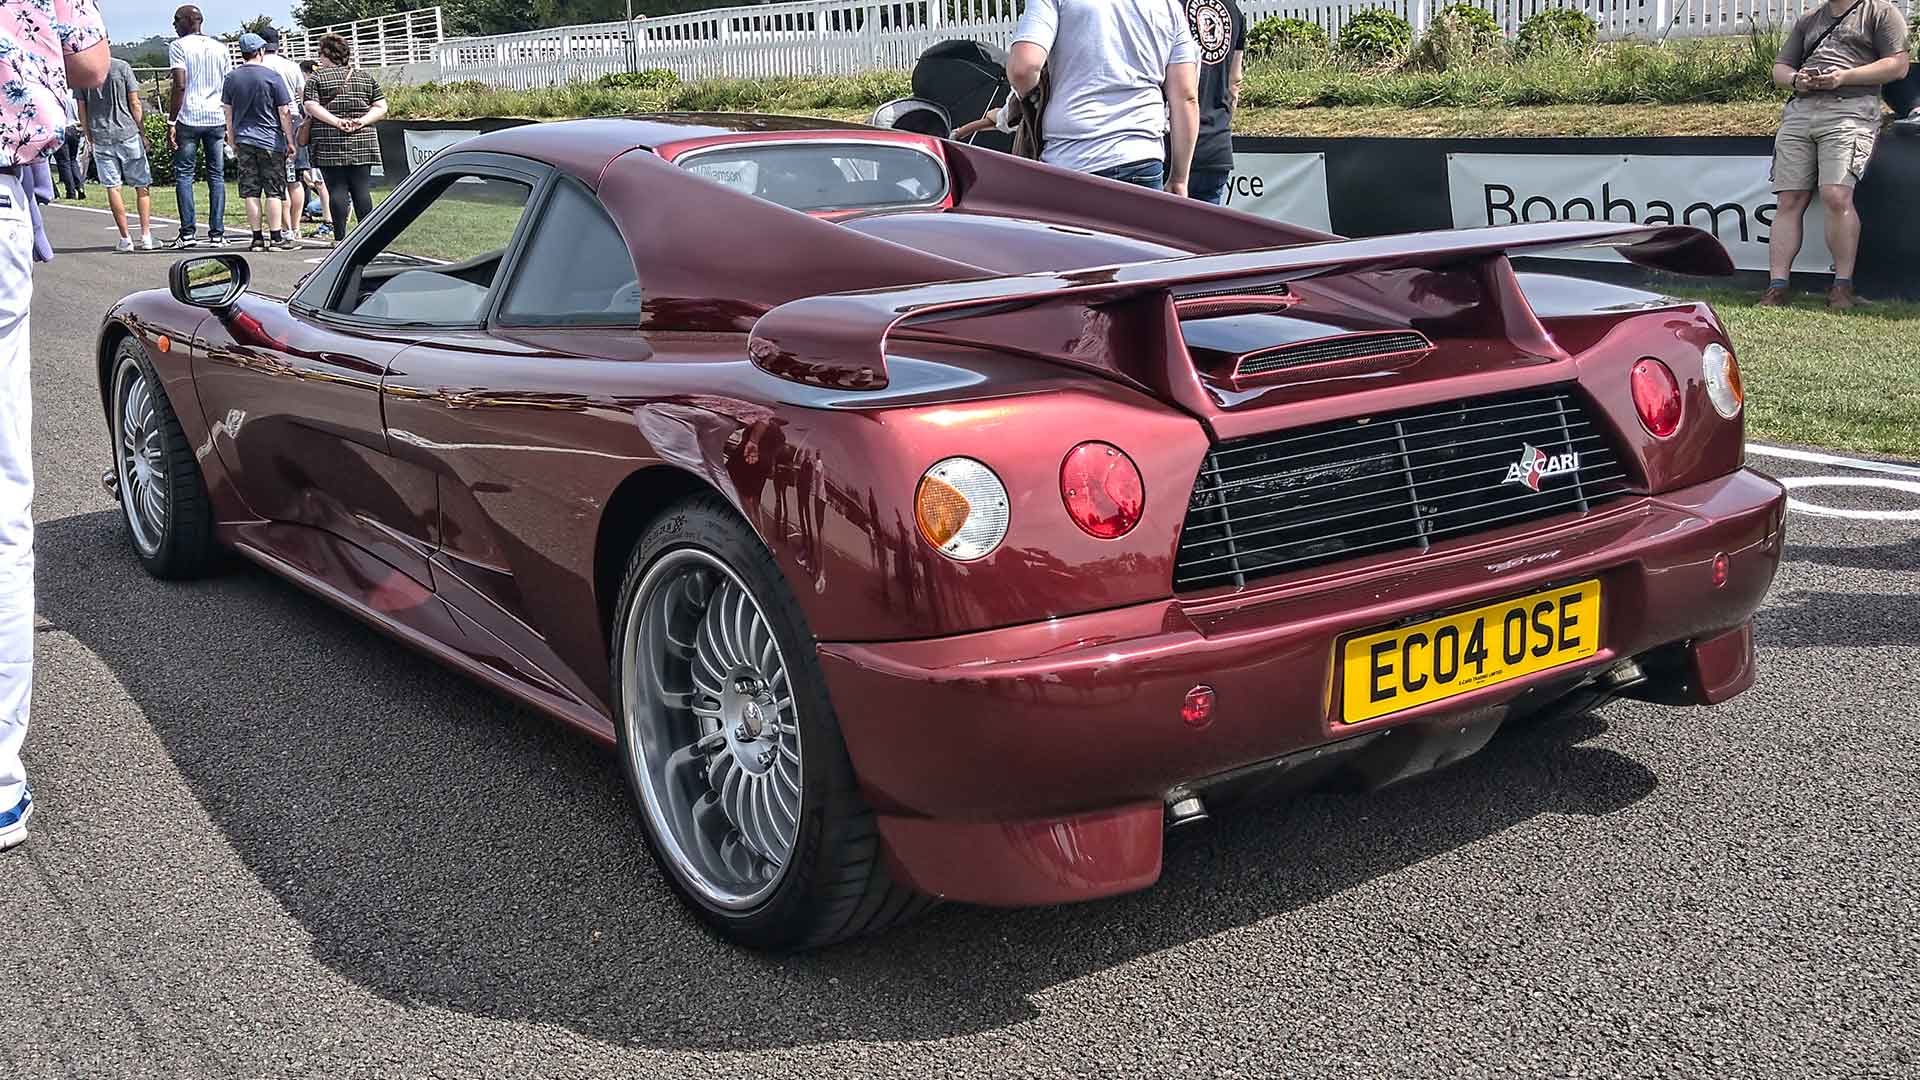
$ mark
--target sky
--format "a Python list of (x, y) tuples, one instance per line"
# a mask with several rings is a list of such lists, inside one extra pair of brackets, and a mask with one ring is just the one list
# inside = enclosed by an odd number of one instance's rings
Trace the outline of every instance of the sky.
[[(111, 39), (116, 42), (135, 42), (160, 33), (172, 37), (172, 13), (179, 4), (174, 0), (98, 0)], [(278, 26), (293, 26), (290, 14), (291, 0), (194, 0), (204, 13), (206, 31), (216, 33), (237, 29), (241, 22), (259, 14), (270, 15)]]

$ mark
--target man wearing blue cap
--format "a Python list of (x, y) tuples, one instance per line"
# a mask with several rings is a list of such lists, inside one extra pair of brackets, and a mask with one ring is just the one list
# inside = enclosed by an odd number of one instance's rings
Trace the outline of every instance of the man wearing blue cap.
[[(297, 247), (297, 241), (282, 232), (283, 206), (286, 193), (286, 164), (293, 152), (290, 93), (281, 75), (264, 62), (265, 41), (258, 33), (242, 33), (238, 43), (244, 62), (227, 74), (221, 94), (227, 121), (227, 144), (234, 149), (239, 172), (239, 185), (252, 235), (250, 251)], [(262, 232), (262, 212), (271, 231), (270, 238)]]

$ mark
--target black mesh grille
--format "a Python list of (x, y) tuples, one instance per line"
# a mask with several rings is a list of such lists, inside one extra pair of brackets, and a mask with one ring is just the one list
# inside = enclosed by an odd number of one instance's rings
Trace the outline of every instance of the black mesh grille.
[[(1424, 549), (1439, 540), (1565, 512), (1582, 512), (1627, 490), (1625, 473), (1602, 426), (1593, 421), (1569, 387), (1548, 387), (1238, 439), (1215, 445), (1206, 458), (1182, 529), (1174, 586), (1186, 590), (1233, 584), (1350, 557), (1405, 548)], [(1528, 446), (1546, 456), (1535, 490), (1509, 468), (1539, 458), (1523, 453)], [(1566, 468), (1569, 453), (1577, 454), (1577, 468)]]
[(1320, 362), (1360, 359), (1426, 349), (1431, 345), (1423, 335), (1412, 331), (1346, 335), (1282, 346), (1248, 356), (1237, 365), (1237, 374), (1244, 376), (1257, 375)]

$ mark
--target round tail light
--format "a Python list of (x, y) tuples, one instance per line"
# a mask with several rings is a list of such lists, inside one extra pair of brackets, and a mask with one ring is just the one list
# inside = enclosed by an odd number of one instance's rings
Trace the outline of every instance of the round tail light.
[(1144, 505), (1143, 481), (1137, 467), (1124, 452), (1105, 442), (1089, 441), (1074, 447), (1063, 461), (1060, 479), (1062, 497), (1069, 515), (1082, 530), (1097, 538), (1112, 539), (1124, 536), (1139, 522)]
[(1672, 371), (1660, 360), (1644, 357), (1634, 365), (1630, 374), (1631, 395), (1637, 412), (1646, 430), (1654, 436), (1662, 438), (1672, 435), (1679, 425), (1682, 412), (1680, 386)]
[(1721, 416), (1730, 419), (1738, 415), (1743, 406), (1744, 390), (1736, 360), (1727, 348), (1716, 343), (1707, 345), (1702, 354), (1703, 372), (1710, 402)]
[(1006, 535), (1010, 517), (1009, 499), (1003, 484), (987, 465), (971, 458), (955, 457), (936, 462), (923, 476), (916, 493), (916, 520), (923, 537), (944, 555), (959, 561), (969, 561), (985, 557), (997, 547)]

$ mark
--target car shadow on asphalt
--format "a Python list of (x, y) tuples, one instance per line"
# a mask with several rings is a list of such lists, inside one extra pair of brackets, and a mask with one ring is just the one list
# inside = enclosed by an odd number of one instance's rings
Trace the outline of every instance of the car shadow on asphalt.
[(642, 848), (637, 822), (611, 753), (479, 687), (261, 572), (237, 567), (212, 581), (170, 585), (150, 580), (132, 560), (117, 513), (98, 512), (40, 524), (41, 614), (105, 662), (138, 706), (197, 800), (256, 879), (311, 937), (315, 958), (343, 976), (402, 1006), (435, 1006), (492, 1018), (563, 1025), (592, 1038), (631, 1046), (724, 1049), (796, 1046), (837, 1040), (922, 1040), (1007, 1027), (1037, 1016), (1036, 995), (1112, 966), (1311, 905), (1546, 814), (1608, 815), (1650, 794), (1659, 782), (1645, 765), (1609, 748), (1581, 745), (1607, 729), (1594, 715), (1512, 725), (1479, 755), (1444, 772), (1364, 796), (1317, 795), (1238, 809), (1170, 846), (1162, 882), (1144, 893), (1092, 904), (1013, 912), (950, 906), (882, 937), (803, 956), (760, 956), (724, 945), (679, 908)]

